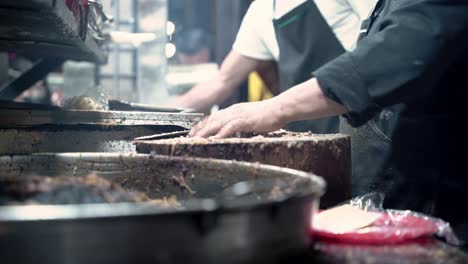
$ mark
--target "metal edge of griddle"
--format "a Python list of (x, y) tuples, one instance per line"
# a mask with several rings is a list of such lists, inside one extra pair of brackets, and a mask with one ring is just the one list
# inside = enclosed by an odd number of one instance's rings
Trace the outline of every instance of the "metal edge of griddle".
[(108, 102), (109, 106), (109, 110), (114, 111), (124, 111), (147, 112), (161, 112), (182, 113), (194, 113), (196, 112), (192, 109), (186, 108), (175, 108), (163, 107), (146, 104), (136, 103), (119, 100), (109, 100)]
[(185, 130), (181, 131), (177, 131), (165, 133), (163, 133), (151, 135), (135, 138), (134, 141), (136, 143), (142, 141), (152, 140), (167, 139), (175, 138), (180, 137), (187, 136), (189, 132), (189, 130)]
[[(171, 208), (157, 208), (148, 204), (138, 203), (90, 204), (50, 205), (16, 205), (0, 206), (0, 222), (9, 222), (14, 221), (21, 222), (51, 220), (71, 220), (94, 219), (114, 217), (130, 217), (150, 215), (178, 215), (200, 213), (213, 213), (217, 214), (249, 211), (259, 209), (266, 207), (273, 207), (288, 202), (309, 200), (313, 194), (303, 195), (294, 194), (285, 198), (259, 202), (254, 204), (250, 203), (242, 203), (230, 202), (224, 203), (211, 198), (197, 199), (193, 199), (187, 202), (191, 205), (185, 209)], [(317, 194), (315, 198), (319, 198), (321, 194)]]
[(73, 110), (57, 110), (53, 111), (47, 110), (27, 109), (3, 109), (0, 112), (0, 127), (16, 127), (49, 124), (65, 125), (82, 124), (110, 125), (121, 126), (150, 125), (174, 125), (189, 128), (203, 119), (203, 114), (197, 113), (169, 113), (147, 112), (101, 111)]

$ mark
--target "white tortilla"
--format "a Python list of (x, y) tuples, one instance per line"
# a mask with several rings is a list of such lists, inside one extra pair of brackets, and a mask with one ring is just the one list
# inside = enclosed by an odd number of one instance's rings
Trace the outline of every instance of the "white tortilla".
[(379, 218), (380, 214), (371, 212), (364, 211), (356, 207), (349, 205), (344, 205), (342, 206), (336, 207), (322, 212), (316, 215), (313, 221), (313, 228), (317, 230), (321, 230), (336, 233), (344, 233), (354, 231), (369, 226), (375, 222)]

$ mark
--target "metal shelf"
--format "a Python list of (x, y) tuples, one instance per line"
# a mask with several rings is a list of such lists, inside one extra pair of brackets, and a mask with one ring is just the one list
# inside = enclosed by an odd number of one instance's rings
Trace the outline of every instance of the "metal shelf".
[(19, 53), (26, 56), (43, 57), (53, 57), (78, 60), (83, 60), (101, 63), (106, 62), (107, 58), (106, 54), (89, 34), (80, 37), (80, 32), (83, 32), (83, 27), (87, 28), (86, 21), (81, 24), (65, 4), (65, 0), (4, 0), (0, 2), (0, 50)]

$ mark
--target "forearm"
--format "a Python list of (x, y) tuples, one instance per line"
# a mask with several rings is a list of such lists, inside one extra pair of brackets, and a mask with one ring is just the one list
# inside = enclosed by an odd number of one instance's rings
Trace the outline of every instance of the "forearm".
[(209, 117), (194, 127), (189, 134), (189, 136), (200, 137), (206, 137), (213, 136), (220, 138), (228, 137), (238, 132), (268, 132), (276, 130), (291, 122), (300, 120), (313, 119), (329, 116), (342, 114), (348, 112), (345, 108), (324, 96), (316, 79), (312, 79), (294, 87), (287, 91), (271, 99), (258, 102), (237, 104), (213, 114)]
[(343, 106), (337, 103), (325, 96), (321, 89), (317, 79), (313, 78), (290, 89), (276, 97), (271, 99), (271, 104), (277, 106), (275, 115), (281, 120), (281, 123), (289, 123), (295, 121), (311, 119), (316, 119), (324, 117), (334, 116), (346, 113), (347, 109)]
[(215, 104), (219, 104), (223, 102), (231, 96), (243, 81), (245, 81), (248, 76), (248, 74), (256, 68), (258, 64), (257, 60), (243, 56), (235, 51), (231, 51), (222, 64), (219, 73), (211, 80), (200, 84), (194, 87), (184, 95), (179, 98), (177, 103), (181, 107), (191, 108), (200, 111), (206, 110)]
[(207, 112), (213, 105), (222, 103), (225, 100), (233, 93), (234, 89), (223, 83), (223, 79), (218, 75), (210, 80), (206, 82), (200, 84), (194, 87), (189, 91), (185, 94), (177, 98), (176, 103), (178, 107), (188, 108), (193, 109), (198, 112)]

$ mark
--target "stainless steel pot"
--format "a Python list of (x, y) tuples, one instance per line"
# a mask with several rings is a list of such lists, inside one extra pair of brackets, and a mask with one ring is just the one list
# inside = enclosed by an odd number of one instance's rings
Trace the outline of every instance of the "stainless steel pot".
[[(128, 189), (143, 191), (152, 197), (157, 198), (175, 194), (184, 207), (171, 209), (162, 209), (142, 204), (106, 204), (51, 206), (12, 206), (0, 207), (0, 260), (4, 263), (207, 263), (239, 263), (275, 260), (284, 255), (305, 250), (310, 244), (310, 237), (307, 231), (314, 211), (318, 208), (319, 199), (325, 189), (323, 179), (312, 174), (273, 166), (222, 160), (128, 154), (76, 153), (72, 154), (40, 154), (24, 156), (0, 156), (0, 175), (18, 177), (67, 175), (71, 177), (93, 173), (118, 183)], [(173, 177), (181, 177), (192, 191), (182, 187)]]

